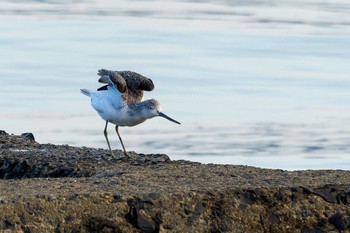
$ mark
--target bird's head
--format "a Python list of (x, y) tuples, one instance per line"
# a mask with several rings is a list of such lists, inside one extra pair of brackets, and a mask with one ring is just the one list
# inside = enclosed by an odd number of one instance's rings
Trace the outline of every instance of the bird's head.
[(150, 113), (151, 117), (160, 116), (168, 120), (178, 124), (182, 124), (181, 123), (171, 118), (165, 114), (161, 112), (161, 107), (158, 101), (154, 99), (151, 99), (146, 101), (147, 102), (146, 107), (148, 112)]

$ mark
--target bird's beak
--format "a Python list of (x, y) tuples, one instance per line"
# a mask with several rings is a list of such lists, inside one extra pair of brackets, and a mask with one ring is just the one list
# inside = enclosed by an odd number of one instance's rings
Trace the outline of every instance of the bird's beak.
[(159, 116), (166, 118), (168, 120), (178, 124), (182, 124), (181, 123), (171, 118), (165, 114), (161, 112), (159, 112)]

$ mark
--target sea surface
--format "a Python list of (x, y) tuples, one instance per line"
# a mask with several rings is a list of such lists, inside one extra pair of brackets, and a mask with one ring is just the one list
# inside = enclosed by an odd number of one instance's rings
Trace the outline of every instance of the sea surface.
[[(145, 94), (145, 99), (155, 98), (161, 103), (163, 112), (182, 123), (178, 125), (159, 117), (149, 120), (139, 126), (119, 128), (127, 150), (143, 153), (165, 153), (172, 159), (183, 159), (208, 163), (235, 164), (292, 170), (305, 169), (350, 169), (350, 2), (346, 0), (294, 0), (274, 1), (166, 0), (120, 0), (116, 1), (88, 0), (0, 0), (0, 128), (12, 134), (32, 132), (39, 143), (65, 144), (90, 147), (107, 148), (103, 133), (105, 123), (90, 106), (89, 99), (80, 93), (80, 88), (95, 89), (99, 87), (97, 70), (101, 68), (136, 71), (152, 79), (156, 87), (154, 91)], [(112, 148), (122, 149), (111, 124), (108, 130)]]

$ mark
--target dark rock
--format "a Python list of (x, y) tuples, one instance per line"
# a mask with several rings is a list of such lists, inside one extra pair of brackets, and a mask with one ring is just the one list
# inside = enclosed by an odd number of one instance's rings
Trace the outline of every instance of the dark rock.
[(25, 177), (27, 172), (30, 168), (30, 165), (25, 161), (27, 160), (19, 160), (7, 158), (6, 157), (1, 159), (0, 160), (0, 178), (5, 179), (10, 179), (21, 178)]
[(343, 203), (347, 204), (350, 204), (350, 193), (347, 193), (345, 197), (345, 202)]
[(137, 217), (137, 227), (142, 231), (140, 232), (151, 233), (156, 232), (156, 225), (154, 220), (147, 218), (141, 215)]
[(317, 224), (318, 227), (324, 227), (327, 222), (327, 220), (323, 218), (319, 220)]
[[(75, 166), (57, 164), (54, 166), (54, 162), (50, 163), (45, 162), (45, 163), (38, 162), (36, 161), (34, 165), (27, 162), (27, 159), (21, 159), (6, 157), (2, 157), (4, 158), (0, 158), (0, 179), (16, 179), (27, 178), (50, 177), (56, 177), (54, 178), (63, 177), (90, 177), (95, 173), (92, 171), (82, 170)], [(122, 173), (114, 172), (112, 176), (121, 176)]]
[(336, 197), (338, 205), (340, 203), (346, 204), (344, 205), (350, 204), (350, 193), (339, 193)]
[(8, 230), (13, 230), (14, 226), (13, 224), (6, 220), (2, 219), (0, 219), (0, 230), (5, 230), (3, 231)]
[(22, 178), (26, 176), (25, 175), (30, 168), (30, 165), (24, 160), (22, 161), (17, 162), (19, 163), (13, 163), (15, 164), (10, 171), (9, 171), (4, 175), (4, 179)]
[(245, 191), (242, 195), (239, 195), (240, 197), (241, 202), (245, 204), (251, 205), (255, 203), (257, 199), (256, 200), (255, 194), (253, 190), (249, 190)]
[(157, 154), (153, 155), (153, 157), (154, 161), (159, 162), (165, 162), (170, 161), (170, 159), (168, 155), (164, 154)]
[(276, 215), (272, 215), (269, 217), (269, 221), (276, 224), (280, 224), (281, 223), (280, 218)]
[(214, 196), (215, 196), (215, 191), (214, 191), (211, 189), (210, 188), (207, 192), (209, 195)]
[(338, 194), (336, 189), (331, 186), (326, 185), (326, 186), (319, 188), (321, 189), (315, 190), (314, 194), (318, 195), (324, 199), (326, 201), (332, 203), (339, 203), (337, 199)]
[(158, 192), (151, 192), (153, 193), (149, 193), (149, 196), (152, 200), (156, 200), (160, 197), (160, 193)]
[(76, 193), (72, 193), (68, 195), (67, 200), (68, 200), (72, 201), (77, 199), (79, 195)]
[(279, 191), (274, 194), (276, 195), (274, 195), (277, 201), (283, 201), (284, 200), (284, 196), (281, 192), (280, 189)]
[(32, 133), (28, 132), (24, 133), (22, 133), (21, 136), (22, 138), (32, 140), (30, 141), (35, 141), (34, 135)]
[(126, 201), (130, 207), (129, 213), (126, 216), (127, 221), (129, 222), (136, 227), (142, 231), (140, 232), (145, 232), (150, 233), (159, 231), (159, 224), (153, 219), (149, 217), (144, 215), (144, 211), (140, 211), (143, 210), (147, 210), (147, 206), (151, 203), (140, 200), (136, 200), (130, 199)]
[(329, 222), (335, 226), (339, 231), (344, 230), (348, 227), (350, 226), (350, 217), (348, 215), (344, 215), (344, 214), (337, 212), (339, 213), (337, 213), (333, 215), (329, 218)]
[(135, 157), (134, 165), (149, 164), (155, 164), (170, 161), (170, 159), (167, 155), (163, 154), (147, 154), (149, 155), (141, 154), (136, 154), (136, 159)]
[(190, 204), (188, 204), (184, 206), (184, 213), (187, 215), (189, 215), (193, 212), (192, 207)]
[(308, 188), (309, 187), (300, 187), (302, 188), (302, 192), (305, 194), (312, 194), (315, 192), (313, 190)]
[(199, 215), (203, 213), (205, 210), (204, 206), (203, 205), (200, 201), (197, 201), (196, 206), (195, 204), (195, 208), (194, 210), (195, 214)]
[(0, 130), (0, 135), (7, 135), (9, 134), (4, 131), (5, 130)]
[(10, 159), (6, 158), (2, 158), (1, 160), (0, 158), (0, 178), (3, 179), (5, 175), (7, 172), (7, 171), (11, 170), (13, 165), (12, 164)]
[[(118, 228), (117, 224), (111, 221), (109, 221), (105, 219), (97, 217), (95, 217), (93, 218), (87, 219), (84, 225), (88, 231), (89, 232), (120, 232), (120, 230)], [(76, 232), (78, 232), (77, 230)]]
[(294, 193), (293, 193), (290, 198), (291, 198), (291, 201), (295, 203), (296, 202), (298, 201), (298, 195), (297, 195)]
[(122, 201), (122, 198), (120, 194), (114, 194), (113, 197), (112, 203), (114, 203)]
[(243, 199), (241, 196), (241, 201), (246, 204), (250, 204), (248, 205), (254, 204), (257, 202), (264, 203), (268, 203), (269, 201), (264, 193), (261, 189), (248, 189), (243, 192)]
[(303, 192), (307, 194), (313, 194), (319, 196), (329, 203), (339, 203), (337, 189), (333, 187), (330, 185), (325, 185), (325, 186), (315, 189), (314, 189), (303, 187)]
[(61, 166), (51, 172), (50, 174), (49, 172), (49, 177), (68, 177), (73, 176), (74, 169), (73, 167), (65, 166)]

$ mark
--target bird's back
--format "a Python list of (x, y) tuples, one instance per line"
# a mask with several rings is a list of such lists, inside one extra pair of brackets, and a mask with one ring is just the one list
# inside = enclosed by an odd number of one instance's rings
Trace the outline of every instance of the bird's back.
[(131, 71), (116, 71), (125, 79), (127, 86), (127, 102), (129, 103), (134, 102), (138, 102), (142, 101), (143, 97), (143, 91), (151, 91), (154, 89), (154, 85), (151, 79), (148, 78), (138, 73)]

